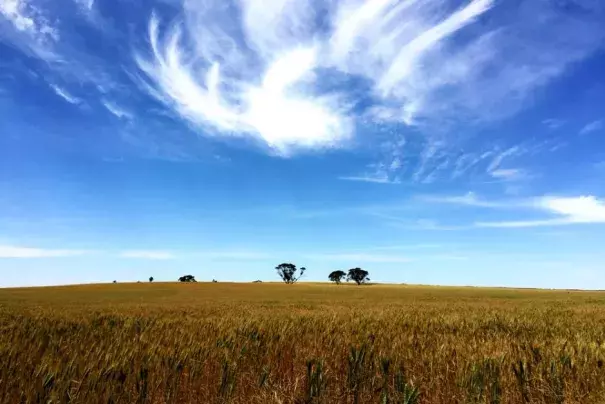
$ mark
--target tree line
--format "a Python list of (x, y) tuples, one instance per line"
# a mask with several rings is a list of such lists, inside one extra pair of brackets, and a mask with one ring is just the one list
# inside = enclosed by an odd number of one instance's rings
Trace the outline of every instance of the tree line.
[[(358, 285), (366, 283), (370, 281), (369, 272), (361, 268), (357, 267), (350, 269), (346, 272), (342, 270), (335, 270), (328, 275), (328, 279), (336, 284), (340, 284), (344, 281), (353, 281)], [(297, 268), (296, 264), (288, 263), (282, 263), (275, 267), (278, 275), (284, 283), (289, 284), (296, 283), (304, 274), (307, 268), (303, 267)], [(186, 275), (179, 277), (178, 281), (186, 283), (197, 282), (193, 275)], [(153, 277), (150, 277), (148, 281), (153, 282)], [(214, 278), (211, 282), (217, 282)], [(254, 283), (262, 281), (258, 280)]]
[[(349, 281), (353, 281), (359, 285), (370, 281), (369, 272), (357, 267), (349, 269), (348, 272), (341, 270), (335, 270), (328, 275), (328, 279), (336, 284), (340, 284), (344, 280)], [(293, 263), (282, 263), (275, 268), (282, 281), (288, 284), (296, 283), (304, 274), (307, 268), (303, 267), (298, 269)]]

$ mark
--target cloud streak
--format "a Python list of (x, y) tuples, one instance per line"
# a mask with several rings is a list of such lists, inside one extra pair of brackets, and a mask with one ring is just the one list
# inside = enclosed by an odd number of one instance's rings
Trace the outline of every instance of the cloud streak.
[(57, 95), (62, 98), (69, 103), (74, 104), (78, 104), (82, 101), (80, 99), (72, 95), (64, 89), (56, 85), (51, 84), (50, 86)]
[(401, 180), (395, 179), (390, 179), (388, 175), (384, 173), (377, 173), (375, 174), (371, 174), (359, 176), (345, 176), (339, 177), (340, 180), (360, 182), (364, 182), (382, 184), (399, 184)]
[(489, 174), (494, 178), (504, 181), (513, 181), (528, 178), (528, 174), (525, 170), (517, 168), (509, 168), (507, 169), (501, 168), (493, 170)]
[(0, 245), (0, 258), (20, 258), (24, 259), (33, 258), (50, 258), (71, 257), (85, 255), (90, 253), (90, 251), (82, 250), (60, 249), (53, 249), (37, 248), (8, 245)]
[(357, 263), (359, 262), (364, 263), (406, 263), (412, 261), (409, 257), (397, 255), (377, 254), (371, 253), (336, 253), (332, 254), (315, 254), (306, 256), (306, 258), (311, 259), (325, 261), (323, 260), (332, 261), (346, 262)]
[(118, 118), (130, 120), (134, 117), (131, 113), (122, 108), (116, 104), (112, 102), (107, 100), (103, 100), (102, 103), (105, 108), (112, 114)]
[(501, 221), (474, 222), (473, 227), (496, 228), (515, 228), (580, 224), (600, 224), (605, 223), (605, 201), (591, 195), (586, 196), (568, 197), (545, 196), (533, 198), (497, 201), (490, 201), (479, 199), (472, 192), (464, 196), (436, 197), (427, 197), (423, 200), (439, 203), (462, 205), (471, 207), (526, 210), (537, 210), (549, 216), (544, 218), (525, 220)]
[(580, 130), (580, 134), (583, 135), (597, 131), (602, 130), (604, 126), (602, 120), (596, 120), (587, 124)]
[(124, 258), (138, 259), (153, 260), (169, 260), (177, 258), (174, 254), (168, 251), (158, 250), (130, 250), (128, 251), (124, 251), (119, 254), (119, 257)]
[(427, 202), (470, 206), (470, 207), (493, 208), (512, 208), (521, 206), (525, 206), (526, 203), (515, 200), (497, 201), (493, 201), (480, 198), (474, 192), (468, 192), (467, 194), (460, 196), (422, 196), (418, 197), (419, 200)]

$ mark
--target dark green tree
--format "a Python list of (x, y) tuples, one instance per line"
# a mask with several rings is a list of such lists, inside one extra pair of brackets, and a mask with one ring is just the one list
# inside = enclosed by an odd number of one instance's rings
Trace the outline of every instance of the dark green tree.
[(154, 278), (153, 277), (149, 277), (149, 282), (153, 282), (154, 280)]
[(353, 269), (349, 269), (347, 276), (347, 281), (353, 280), (354, 281), (359, 285), (366, 282), (370, 281), (370, 280), (369, 276), (368, 278), (369, 272), (364, 270), (360, 268), (351, 268)]
[[(297, 269), (296, 265), (289, 263), (283, 263), (275, 267), (278, 274), (283, 281), (287, 284), (292, 284), (298, 281), (303, 275), (307, 268), (303, 267)], [(297, 277), (297, 272), (299, 273)]]
[(336, 283), (336, 284), (340, 284), (347, 274), (343, 271), (341, 270), (337, 270), (332, 272), (329, 274), (329, 280)]
[(178, 279), (180, 283), (181, 282), (197, 282), (194, 277), (193, 275), (186, 275), (182, 276)]

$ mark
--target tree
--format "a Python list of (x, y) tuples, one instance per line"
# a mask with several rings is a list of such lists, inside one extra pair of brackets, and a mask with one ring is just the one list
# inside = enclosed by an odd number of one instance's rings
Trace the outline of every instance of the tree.
[(368, 281), (370, 281), (370, 280), (369, 276), (368, 278), (369, 272), (364, 270), (360, 268), (351, 268), (353, 269), (349, 269), (347, 276), (347, 281), (353, 280), (354, 281), (359, 285)]
[(181, 282), (197, 282), (194, 277), (193, 275), (186, 275), (182, 276), (178, 279), (180, 283)]
[(154, 280), (155, 279), (151, 276), (150, 278), (149, 276), (149, 282), (153, 282)]
[(329, 280), (336, 283), (336, 284), (340, 284), (347, 274), (343, 271), (341, 270), (337, 270), (332, 272), (329, 274)]
[[(304, 266), (299, 269), (297, 269), (296, 265), (289, 263), (282, 263), (275, 268), (278, 274), (281, 278), (286, 284), (292, 284), (298, 281), (303, 275), (306, 269)], [(296, 274), (298, 270), (300, 272), (297, 278)]]

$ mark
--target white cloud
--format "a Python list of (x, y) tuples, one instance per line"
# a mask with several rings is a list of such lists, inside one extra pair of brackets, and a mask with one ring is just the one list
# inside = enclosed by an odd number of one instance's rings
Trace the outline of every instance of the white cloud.
[(90, 251), (80, 250), (58, 249), (49, 249), (39, 248), (23, 247), (8, 245), (0, 245), (0, 258), (46, 258), (69, 257), (84, 255), (90, 253)]
[(580, 130), (580, 134), (586, 134), (597, 131), (602, 130), (604, 126), (602, 120), (596, 120), (587, 124)]
[(75, 97), (65, 90), (55, 85), (51, 84), (50, 83), (50, 87), (55, 91), (55, 93), (66, 101), (72, 104), (77, 104), (81, 102), (80, 98)]
[[(159, 35), (159, 20), (153, 15), (149, 27), (149, 35), (153, 53), (152, 61), (137, 57), (139, 65), (153, 83), (151, 93), (164, 102), (172, 106), (184, 117), (194, 123), (215, 129), (221, 134), (258, 137), (276, 150), (286, 154), (292, 146), (312, 148), (336, 146), (350, 135), (351, 127), (349, 120), (343, 113), (346, 108), (342, 106), (339, 94), (313, 94), (313, 90), (308, 84), (314, 77), (313, 71), (317, 65), (318, 49), (309, 41), (290, 48), (275, 45), (270, 53), (267, 48), (276, 41), (267, 30), (265, 36), (258, 30), (269, 28), (261, 25), (265, 19), (276, 21), (262, 13), (278, 13), (278, 9), (269, 5), (255, 8), (245, 2), (245, 10), (263, 20), (247, 15), (246, 28), (250, 31), (259, 33), (251, 39), (262, 57), (266, 57), (259, 83), (249, 83), (241, 77), (243, 71), (254, 67), (241, 65), (242, 49), (213, 49), (222, 46), (220, 42), (209, 44), (207, 26), (187, 26), (189, 35), (202, 41), (194, 45), (201, 53), (193, 57), (184, 47), (182, 25), (171, 26), (164, 38)], [(208, 64), (203, 81), (197, 80), (199, 65)], [(206, 11), (196, 8), (188, 11), (193, 14), (193, 18)], [(231, 58), (233, 65), (217, 61)], [(198, 60), (210, 54), (212, 59)], [(231, 37), (232, 47), (237, 46)], [(215, 30), (223, 29), (216, 25)]]
[(375, 174), (371, 174), (360, 176), (342, 176), (338, 178), (341, 180), (351, 181), (364, 182), (384, 184), (399, 184), (401, 180), (395, 179), (390, 179), (386, 173), (377, 173)]
[(545, 197), (538, 200), (538, 206), (549, 211), (566, 217), (576, 223), (584, 223), (605, 222), (605, 202), (598, 199), (594, 196), (581, 196), (577, 197)]
[(239, 261), (241, 260), (245, 261), (270, 259), (274, 254), (264, 252), (248, 251), (243, 251), (233, 250), (235, 251), (215, 252), (211, 252), (203, 255), (210, 258), (225, 260)]
[(506, 181), (510, 181), (522, 179), (528, 177), (526, 170), (516, 168), (512, 169), (505, 169), (500, 168), (489, 172), (492, 177)]
[(527, 200), (523, 206), (540, 210), (554, 217), (543, 219), (516, 221), (480, 222), (474, 223), (478, 227), (499, 227), (506, 228), (529, 227), (566, 225), (588, 223), (605, 223), (605, 201), (600, 200), (594, 196), (580, 196), (576, 197), (544, 197)]
[(557, 218), (553, 219), (536, 220), (514, 221), (506, 221), (484, 222), (477, 222), (473, 225), (476, 227), (493, 228), (523, 228), (530, 227), (549, 226), (553, 226), (573, 224), (573, 222), (566, 218)]
[(0, 13), (6, 18), (11, 21), (16, 29), (20, 31), (27, 31), (32, 32), (36, 31), (36, 24), (27, 11), (28, 5), (25, 1), (19, 0), (3, 0), (0, 3)]
[(141, 259), (154, 260), (169, 260), (177, 257), (172, 253), (167, 251), (157, 250), (131, 250), (129, 251), (124, 251), (119, 254), (120, 257), (125, 258)]
[(542, 121), (542, 123), (550, 129), (553, 130), (559, 129), (561, 127), (565, 124), (565, 121), (560, 119), (549, 118)]
[[(397, 50), (388, 67), (378, 82), (378, 89), (384, 94), (391, 95), (389, 94), (400, 93), (402, 89), (398, 85), (403, 81), (407, 81), (412, 72), (415, 67), (414, 65), (419, 63), (421, 58), (441, 41), (472, 22), (479, 16), (488, 10), (492, 5), (492, 0), (476, 0), (471, 2), (465, 7), (453, 13), (444, 20), (414, 36), (403, 48)], [(416, 111), (417, 107), (412, 101), (413, 109)], [(386, 1), (382, 4), (388, 4)]]
[(117, 117), (121, 119), (132, 119), (133, 115), (129, 112), (111, 101), (103, 100), (102, 103), (109, 112), (110, 112)]
[(467, 194), (460, 196), (419, 196), (418, 200), (435, 203), (440, 203), (478, 207), (489, 208), (507, 208), (519, 206), (520, 202), (515, 200), (497, 201), (492, 201), (479, 198), (474, 192), (468, 192)]
[(403, 152), (406, 142), (406, 138), (400, 135), (395, 135), (388, 140), (381, 143), (379, 148), (384, 154), (381, 162), (367, 165), (366, 170), (360, 174), (343, 176), (338, 177), (341, 180), (387, 184), (401, 184), (401, 174), (404, 163), (404, 157)]
[(354, 263), (406, 263), (411, 261), (411, 259), (407, 257), (398, 255), (374, 254), (362, 253), (335, 253), (333, 254), (315, 254), (306, 256), (307, 259), (347, 262)]
[[(163, 28), (155, 14), (149, 22), (150, 54), (146, 58), (140, 48), (136, 59), (145, 75), (144, 88), (189, 121), (214, 130), (214, 134), (256, 137), (278, 150), (300, 147), (314, 148), (341, 145), (349, 138), (358, 117), (354, 107), (361, 97), (350, 86), (339, 84), (342, 76), (368, 81), (370, 91), (362, 96), (371, 101), (362, 116), (376, 123), (384, 121), (421, 125), (431, 121), (458, 120), (475, 121), (507, 116), (522, 107), (526, 98), (536, 87), (544, 85), (562, 73), (569, 64), (585, 57), (599, 48), (605, 31), (600, 25), (600, 10), (589, 4), (581, 5), (588, 10), (580, 18), (549, 2), (529, 2), (521, 4), (496, 4), (491, 0), (468, 1), (458, 8), (443, 0), (374, 1), (348, 0), (330, 3), (319, 8), (317, 2), (278, 0), (269, 3), (247, 0), (236, 3), (207, 0), (190, 0), (184, 2), (183, 19)], [(491, 13), (492, 8), (499, 8), (499, 18), (483, 18)], [(561, 125), (557, 120), (544, 120), (551, 127)], [(322, 23), (318, 22), (317, 13), (322, 13)]]
[[(182, 7), (177, 16), (152, 14), (145, 37), (150, 46), (139, 47), (141, 41), (119, 45), (134, 46), (139, 71), (128, 73), (141, 78), (141, 87), (190, 123), (200, 127), (203, 134), (258, 140), (284, 155), (301, 148), (320, 149), (344, 146), (350, 142), (360, 122), (375, 129), (387, 123), (439, 127), (462, 121), (469, 123), (501, 118), (517, 111), (535, 90), (561, 75), (568, 66), (597, 51), (604, 42), (603, 10), (597, 2), (583, 1), (568, 9), (556, 1), (498, 2), (491, 0), (343, 0), (339, 1), (285, 0), (186, 0), (171, 3), (171, 7)], [(101, 61), (75, 38), (66, 10), (58, 12), (53, 2), (29, 0), (0, 0), (0, 37), (28, 48), (40, 56), (44, 53), (59, 55), (51, 70), (85, 82), (99, 82), (101, 97), (111, 98), (118, 86), (105, 85), (104, 81), (120, 81), (121, 69), (113, 60)], [(457, 168), (459, 153), (434, 151), (434, 144), (443, 149), (463, 136), (444, 136), (442, 143), (427, 141), (427, 153), (413, 153), (423, 156), (418, 170), (402, 159), (386, 157), (388, 181), (396, 182), (403, 170), (419, 182), (434, 182), (439, 173), (464, 173), (472, 157)], [(106, 40), (123, 41), (121, 29), (128, 24), (130, 33), (137, 33), (136, 20), (120, 19)], [(79, 17), (98, 8), (94, 0), (76, 0), (72, 5)], [(109, 102), (104, 106), (119, 118), (129, 118), (133, 114)], [(362, 172), (354, 172), (352, 177), (381, 178)], [(553, 127), (559, 124), (552, 119), (544, 123)], [(375, 140), (368, 134), (368, 144)]]
[(439, 244), (430, 244), (411, 244), (393, 245), (379, 246), (367, 248), (369, 250), (414, 250), (437, 249), (443, 249), (445, 245)]
[[(549, 196), (520, 199), (496, 200), (486, 200), (478, 198), (475, 194), (470, 192), (463, 196), (425, 196), (418, 198), (423, 201), (460, 205), (471, 207), (502, 209), (524, 210), (528, 211), (535, 210), (540, 211), (548, 216), (535, 219), (504, 221), (484, 221), (472, 223), (473, 227), (486, 227), (509, 228), (566, 225), (588, 223), (605, 223), (605, 202), (594, 196), (561, 197)], [(429, 227), (434, 226), (435, 222), (429, 221)]]
[(487, 173), (491, 173), (496, 170), (500, 168), (501, 164), (503, 163), (505, 159), (512, 158), (519, 156), (525, 153), (525, 150), (519, 146), (513, 146), (498, 153), (494, 155), (494, 157), (490, 163), (487, 167)]
[(469, 228), (468, 226), (452, 225), (444, 225), (439, 223), (435, 220), (429, 219), (417, 219), (413, 225), (409, 226), (405, 226), (406, 228), (413, 229), (423, 230), (440, 231), (450, 231), (465, 230)]
[(497, 180), (509, 182), (522, 180), (531, 178), (530, 173), (526, 170), (519, 168), (503, 168), (502, 166), (505, 161), (517, 159), (521, 156), (530, 152), (530, 150), (526, 147), (521, 145), (517, 145), (504, 150), (498, 151), (495, 150), (489, 153), (488, 157), (492, 157), (491, 161), (487, 166), (485, 171), (487, 175)]
[(0, 31), (0, 38), (5, 36), (11, 40), (14, 44), (29, 52), (31, 52), (44, 59), (51, 59), (55, 56), (52, 50), (52, 44), (59, 40), (59, 33), (56, 27), (52, 25), (39, 7), (28, 0), (0, 0), (0, 16), (3, 17), (11, 24), (14, 31), (4, 30)]
[(91, 12), (94, 6), (95, 0), (74, 0), (77, 5), (87, 12)]
[(494, 155), (495, 151), (490, 150), (482, 153), (463, 153), (457, 158), (453, 162), (453, 170), (451, 170), (451, 178), (456, 179), (460, 177), (468, 172), (487, 159)]

